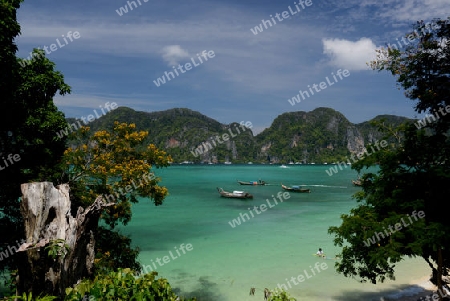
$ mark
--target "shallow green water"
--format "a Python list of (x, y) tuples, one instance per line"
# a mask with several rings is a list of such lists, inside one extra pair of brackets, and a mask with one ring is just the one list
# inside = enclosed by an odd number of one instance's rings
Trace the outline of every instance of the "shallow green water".
[[(346, 169), (330, 177), (325, 171), (332, 165), (288, 165), (287, 169), (273, 165), (175, 165), (166, 169), (156, 170), (156, 174), (163, 179), (161, 184), (169, 189), (170, 195), (162, 206), (156, 207), (144, 199), (133, 207), (133, 221), (122, 231), (131, 236), (135, 245), (141, 248), (140, 261), (150, 269), (155, 269), (175, 287), (181, 295), (197, 297), (199, 301), (255, 301), (263, 300), (263, 289), (285, 285), (291, 295), (299, 300), (380, 300), (381, 296), (397, 293), (412, 281), (428, 274), (429, 270), (421, 260), (408, 260), (399, 265), (396, 281), (380, 285), (362, 284), (336, 273), (334, 269), (335, 260), (318, 258), (313, 255), (320, 246), (331, 258), (340, 251), (332, 244), (332, 238), (327, 232), (329, 226), (340, 224), (340, 215), (348, 212), (356, 203), (350, 196), (360, 188), (352, 187), (351, 180), (357, 177), (355, 170)], [(281, 191), (280, 182), (287, 185), (303, 185), (311, 189), (311, 193), (290, 194), (290, 198), (276, 204), (271, 196)], [(215, 187), (222, 187), (226, 190), (246, 190), (255, 196), (253, 200), (228, 199), (220, 197)], [(237, 179), (245, 181), (262, 179), (273, 185), (265, 186), (239, 186)], [(269, 201), (272, 206), (259, 214), (253, 211), (253, 218), (248, 210), (254, 207)], [(234, 228), (228, 223), (246, 213), (250, 218)], [(306, 280), (295, 285), (291, 278), (303, 275)], [(182, 251), (181, 244), (190, 244), (191, 250)], [(255, 297), (248, 295), (251, 287), (256, 287)], [(315, 276), (311, 270), (317, 262)]]

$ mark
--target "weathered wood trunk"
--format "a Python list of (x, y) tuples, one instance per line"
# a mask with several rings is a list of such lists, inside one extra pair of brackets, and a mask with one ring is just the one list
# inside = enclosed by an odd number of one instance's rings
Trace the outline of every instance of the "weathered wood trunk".
[[(102, 209), (113, 204), (105, 204), (99, 196), (92, 205), (85, 209), (79, 208), (75, 217), (71, 215), (71, 204), (69, 196), (69, 185), (65, 184), (54, 187), (51, 182), (21, 184), (22, 195), (21, 210), (25, 225), (25, 236), (26, 243), (22, 244), (18, 251), (18, 256), (23, 257), (18, 270), (18, 281), (17, 285), (19, 294), (32, 291), (34, 297), (41, 293), (59, 296), (65, 295), (65, 288), (71, 286), (81, 279), (92, 275), (95, 254), (94, 249), (95, 242), (94, 235)], [(55, 256), (49, 256), (49, 250), (59, 251)]]

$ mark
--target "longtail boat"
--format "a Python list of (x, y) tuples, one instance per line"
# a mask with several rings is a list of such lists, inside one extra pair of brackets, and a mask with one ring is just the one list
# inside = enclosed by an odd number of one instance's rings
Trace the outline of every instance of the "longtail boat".
[(282, 184), (281, 185), (282, 189), (292, 192), (305, 193), (309, 193), (311, 192), (310, 189), (302, 188), (299, 186), (295, 186), (289, 187)]
[(264, 181), (259, 180), (257, 181), (243, 181), (237, 180), (237, 182), (241, 185), (265, 185), (268, 184)]
[(253, 194), (252, 196), (250, 193), (243, 191), (238, 191), (228, 192), (224, 190), (221, 188), (217, 187), (217, 189), (219, 193), (222, 197), (231, 198), (237, 198), (244, 199), (253, 198)]

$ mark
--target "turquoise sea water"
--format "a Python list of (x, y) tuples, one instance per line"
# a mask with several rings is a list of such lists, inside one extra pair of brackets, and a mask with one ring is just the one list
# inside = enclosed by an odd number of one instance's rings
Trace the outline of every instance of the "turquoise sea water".
[[(356, 172), (349, 169), (343, 170), (332, 176), (328, 176), (325, 171), (332, 165), (290, 165), (286, 168), (281, 168), (277, 165), (174, 165), (168, 168), (155, 170), (162, 179), (161, 185), (168, 187), (170, 194), (162, 206), (156, 207), (146, 199), (133, 206), (133, 221), (121, 231), (131, 236), (134, 244), (141, 248), (140, 261), (149, 270), (155, 267), (161, 277), (167, 278), (180, 295), (197, 297), (199, 301), (263, 301), (263, 290), (285, 285), (291, 295), (299, 300), (375, 300), (401, 292), (410, 284), (430, 273), (425, 263), (418, 259), (408, 259), (397, 266), (397, 280), (377, 285), (363, 284), (338, 274), (333, 267), (336, 260), (317, 258), (314, 254), (320, 246), (329, 258), (340, 252), (333, 244), (332, 237), (327, 232), (329, 226), (340, 224), (340, 215), (347, 212), (357, 204), (351, 197), (359, 188), (352, 186), (351, 181), (357, 177)], [(280, 183), (287, 185), (302, 185), (311, 189), (311, 193), (290, 193), (290, 198), (276, 205), (272, 197), (282, 190)], [(246, 190), (255, 196), (252, 200), (229, 199), (220, 197), (215, 187), (221, 187), (228, 191)], [(272, 185), (266, 186), (240, 186), (235, 180), (251, 181), (261, 179)], [(268, 202), (273, 206), (264, 212), (250, 214), (248, 209)], [(229, 223), (245, 213), (251, 218), (233, 228)], [(252, 286), (256, 288), (255, 296), (248, 295)], [(190, 245), (190, 249), (182, 251), (181, 244)], [(301, 274), (305, 280), (299, 284), (297, 279)], [(290, 277), (295, 277), (295, 285)]]

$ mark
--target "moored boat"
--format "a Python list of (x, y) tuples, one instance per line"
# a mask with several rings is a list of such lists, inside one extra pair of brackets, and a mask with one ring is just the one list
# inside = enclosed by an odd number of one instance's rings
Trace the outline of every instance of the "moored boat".
[(302, 188), (299, 186), (295, 186), (289, 187), (282, 184), (281, 185), (284, 190), (286, 190), (292, 192), (305, 193), (309, 193), (311, 192), (310, 189)]
[(243, 191), (238, 191), (228, 192), (224, 190), (221, 188), (217, 187), (217, 189), (219, 193), (222, 197), (231, 198), (238, 198), (242, 199), (253, 198), (253, 194), (252, 196), (250, 193)]
[(362, 186), (362, 180), (358, 179), (359, 180), (352, 180), (353, 185), (356, 186)]
[(261, 180), (255, 181), (241, 181), (237, 180), (237, 182), (241, 185), (264, 185), (268, 184), (266, 182)]

